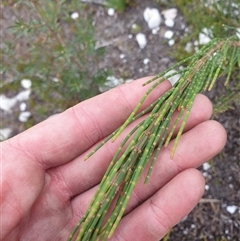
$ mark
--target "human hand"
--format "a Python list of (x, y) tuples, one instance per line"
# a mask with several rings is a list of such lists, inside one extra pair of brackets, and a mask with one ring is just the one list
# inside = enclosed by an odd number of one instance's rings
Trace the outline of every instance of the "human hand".
[[(1, 198), (0, 202), (1, 210), (1, 240), (7, 241), (24, 240), (57, 240), (66, 240), (72, 229), (85, 212), (108, 165), (124, 135), (131, 128), (132, 123), (114, 143), (109, 142), (88, 160), (84, 161), (85, 156), (92, 150), (97, 143), (121, 125), (128, 116), (149, 86), (141, 87), (148, 78), (144, 78), (128, 84), (123, 85), (91, 99), (85, 101), (57, 115), (2, 143), (1, 186)], [(217, 122), (209, 120), (212, 112), (211, 102), (204, 95), (198, 95), (196, 99), (184, 132), (173, 159), (169, 159), (173, 140), (168, 147), (162, 149), (147, 185), (143, 184), (146, 172), (143, 175), (135, 189), (124, 216), (110, 241), (135, 240), (144, 241), (156, 241), (163, 237), (170, 228), (176, 224), (191, 211), (201, 198), (204, 190), (204, 180), (201, 174), (195, 168), (218, 153), (224, 146), (226, 139), (226, 134), (222, 126)], [(163, 93), (170, 88), (170, 83), (166, 80), (152, 92), (143, 105), (145, 107)]]

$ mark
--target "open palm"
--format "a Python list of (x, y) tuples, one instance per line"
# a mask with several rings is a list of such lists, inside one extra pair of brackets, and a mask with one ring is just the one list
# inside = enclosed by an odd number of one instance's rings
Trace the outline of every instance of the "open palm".
[[(84, 161), (85, 156), (100, 141), (123, 123), (148, 87), (141, 86), (148, 78), (144, 78), (121, 86), (77, 105), (56, 116), (52, 117), (28, 130), (2, 143), (1, 174), (1, 228), (0, 232), (1, 240), (25, 240), (36, 240), (53, 241), (66, 240), (72, 229), (85, 212), (109, 163), (124, 135), (131, 127), (130, 125), (114, 143), (109, 142), (88, 160)], [(156, 241), (165, 235), (167, 231), (189, 213), (198, 202), (204, 191), (204, 180), (201, 174), (195, 168), (218, 153), (224, 145), (226, 140), (225, 131), (219, 123), (209, 120), (212, 109), (211, 104), (207, 98), (199, 94), (196, 99), (183, 135), (173, 159), (170, 159), (171, 144), (162, 150), (147, 185), (143, 184), (145, 176), (143, 175), (134, 191), (125, 214), (111, 240), (116, 241), (125, 240)], [(170, 83), (166, 80), (154, 90), (144, 103), (143, 108), (153, 101), (160, 95), (170, 88)]]

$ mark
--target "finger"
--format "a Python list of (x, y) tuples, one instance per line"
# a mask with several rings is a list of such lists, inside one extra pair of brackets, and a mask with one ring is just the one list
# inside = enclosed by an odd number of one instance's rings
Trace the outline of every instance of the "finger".
[(174, 144), (174, 140), (171, 141), (168, 147), (162, 149), (155, 164), (151, 175), (148, 183), (144, 184), (147, 173), (149, 166), (144, 170), (142, 175), (139, 180), (138, 184), (134, 190), (128, 206), (126, 212), (129, 212), (142, 202), (148, 198), (156, 192), (160, 188), (168, 182), (175, 176), (186, 169), (190, 168), (194, 168), (198, 167), (208, 160), (209, 160), (219, 153), (225, 145), (227, 137), (226, 136), (226, 132), (222, 125), (215, 121), (209, 120), (198, 125), (189, 131), (183, 134), (180, 141), (175, 154), (173, 158), (170, 158), (171, 150)]
[[(84, 161), (83, 159), (85, 155), (78, 158), (69, 163), (54, 170), (55, 174), (59, 171), (59, 175), (70, 189), (71, 195), (74, 196), (90, 188), (99, 183), (111, 160), (116, 151), (120, 144), (125, 134), (136, 124), (132, 123), (125, 131), (122, 136), (117, 139), (114, 143), (109, 142), (88, 160)], [(186, 131), (192, 128), (200, 123), (209, 119), (211, 115), (212, 111), (212, 106), (208, 98), (202, 95), (198, 95), (196, 98), (186, 126)], [(206, 108), (202, 108), (203, 105)]]
[[(211, 118), (212, 114), (212, 103), (205, 95), (199, 94), (195, 97), (194, 103), (187, 121), (184, 131), (185, 132), (191, 129), (198, 124), (206, 120), (208, 120)], [(172, 139), (176, 136), (178, 132), (184, 118), (184, 116), (182, 116), (179, 121), (173, 134)], [(170, 133), (171, 128), (174, 124), (174, 122), (176, 119), (179, 113), (179, 111), (175, 111), (173, 114), (170, 125), (169, 131)]]
[(111, 241), (124, 240), (136, 240), (136, 233), (138, 241), (159, 241), (169, 230), (172, 227), (182, 220), (196, 205), (199, 201), (204, 191), (204, 179), (200, 172), (194, 169), (187, 169), (179, 174), (154, 195), (122, 219), (114, 235), (111, 239)]
[[(183, 134), (175, 155), (173, 159), (170, 159), (171, 146), (173, 145), (173, 141), (171, 141), (168, 148), (164, 148), (157, 160), (154, 166), (153, 171), (147, 184), (143, 184), (147, 173), (147, 168), (143, 173), (134, 190), (125, 213), (128, 213), (155, 193), (168, 182), (177, 175), (188, 168), (194, 168), (199, 166), (203, 163), (217, 154), (223, 147), (226, 141), (226, 133), (222, 126), (217, 121), (207, 121), (200, 124), (195, 127), (188, 132)], [(83, 194), (76, 197), (72, 200), (73, 209), (80, 213), (84, 213), (87, 207), (97, 188), (93, 188)]]
[[(89, 148), (98, 141), (112, 132), (124, 122), (149, 87), (141, 85), (151, 77), (146, 77), (118, 87), (98, 96), (83, 102), (54, 117), (50, 118), (12, 139), (11, 140), (11, 145), (19, 149), (23, 149), (28, 155), (36, 159), (45, 169), (51, 167), (60, 165), (69, 161), (76, 157)], [(157, 87), (156, 87), (146, 100), (142, 108), (146, 107), (155, 100), (162, 94), (168, 90), (171, 86), (169, 81), (165, 81)]]

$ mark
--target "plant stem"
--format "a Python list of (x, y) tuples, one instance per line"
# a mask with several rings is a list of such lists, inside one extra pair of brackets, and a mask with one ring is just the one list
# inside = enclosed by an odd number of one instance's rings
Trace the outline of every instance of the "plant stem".
[[(167, 146), (172, 139), (178, 126), (178, 130), (173, 145), (171, 153), (171, 159), (173, 157), (188, 119), (196, 95), (206, 89), (211, 90), (215, 84), (217, 77), (226, 72), (229, 79), (234, 65), (237, 64), (240, 44), (240, 41), (234, 38), (224, 39), (215, 39), (201, 49), (199, 52), (175, 65), (176, 68), (182, 63), (190, 60), (188, 67), (173, 74), (166, 74), (173, 69), (173, 66), (144, 84), (145, 85), (155, 81), (155, 82), (146, 92), (122, 126), (117, 129), (95, 148), (86, 158), (87, 159), (92, 155), (107, 142), (111, 140), (114, 141), (128, 125), (149, 111), (149, 115), (137, 125), (132, 130), (126, 137), (116, 152), (112, 160), (86, 213), (74, 229), (68, 240), (70, 241), (76, 232), (78, 232), (77, 240), (85, 241), (106, 240), (112, 236), (124, 213), (131, 195), (145, 167), (150, 163), (146, 178), (145, 183), (149, 180), (154, 164), (163, 145)], [(164, 81), (164, 76), (172, 76), (181, 73), (181, 77), (174, 86), (150, 105), (138, 114), (137, 113), (143, 103), (154, 88)], [(177, 112), (177, 117), (170, 128), (170, 125), (173, 114)], [(222, 68), (227, 61), (231, 67), (226, 67), (227, 71)]]

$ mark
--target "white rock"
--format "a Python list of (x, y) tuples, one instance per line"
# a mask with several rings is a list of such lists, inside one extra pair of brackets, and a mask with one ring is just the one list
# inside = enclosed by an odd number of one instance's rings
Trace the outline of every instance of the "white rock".
[(17, 100), (16, 98), (10, 98), (6, 97), (3, 93), (3, 95), (0, 95), (0, 109), (1, 109), (7, 112), (11, 112), (11, 110), (15, 104), (16, 104)]
[(125, 55), (124, 54), (120, 54), (119, 58), (120, 56), (120, 59), (124, 59), (125, 57)]
[(191, 228), (195, 229), (196, 227), (196, 225), (195, 224), (191, 224)]
[(26, 89), (29, 89), (30, 88), (32, 84), (31, 80), (27, 79), (22, 79), (21, 82), (22, 87)]
[(190, 53), (191, 51), (192, 53), (193, 48), (193, 44), (190, 42), (188, 42), (185, 46), (185, 48), (184, 48), (186, 52)]
[(227, 206), (226, 209), (230, 214), (234, 214), (235, 212), (238, 208), (237, 206), (233, 205), (229, 206)]
[(209, 184), (208, 186), (206, 183), (205, 188), (206, 191), (210, 189)]
[(198, 46), (199, 45), (199, 41), (197, 40), (194, 41), (194, 46)]
[(136, 36), (136, 40), (140, 48), (142, 49), (146, 46), (147, 42), (146, 36), (142, 33), (138, 33)]
[(211, 29), (203, 28), (201, 32), (199, 34), (199, 43), (200, 45), (204, 45), (211, 41), (211, 39), (213, 35)]
[(9, 128), (2, 128), (4, 129), (0, 129), (0, 139), (1, 141), (5, 140), (9, 138), (12, 132), (13, 131)]
[(157, 34), (160, 29), (160, 27), (158, 27), (153, 29), (152, 30), (152, 34), (155, 35)]
[(175, 23), (173, 19), (166, 19), (165, 21), (165, 25), (168, 27), (173, 27)]
[(115, 14), (115, 10), (113, 8), (109, 8), (108, 10), (108, 14), (109, 16), (113, 16)]
[(28, 100), (31, 93), (31, 90), (29, 89), (22, 91), (17, 94), (15, 98), (19, 101), (23, 101)]
[(209, 36), (209, 37), (213, 37), (213, 35), (212, 30), (207, 28), (203, 28), (201, 32)]
[(147, 58), (146, 57), (143, 61), (143, 62), (146, 66), (148, 64), (150, 60)]
[(53, 81), (57, 83), (58, 81), (59, 83), (59, 79), (55, 77), (53, 77), (52, 80)]
[(208, 177), (208, 173), (207, 172), (203, 172), (202, 174), (204, 177)]
[(175, 40), (174, 39), (170, 39), (168, 42), (169, 47), (170, 46), (173, 46), (175, 44)]
[(21, 122), (26, 122), (31, 115), (31, 113), (27, 111), (23, 111), (25, 112), (21, 112), (19, 115), (18, 120)]
[(174, 33), (173, 31), (169, 30), (167, 30), (164, 35), (164, 38), (169, 39), (171, 39), (173, 37)]
[(210, 42), (211, 40), (211, 38), (206, 35), (207, 34), (201, 33), (199, 35), (199, 43), (200, 45), (204, 45)]
[[(168, 78), (168, 79), (172, 86), (176, 83), (177, 83), (178, 79), (179, 80), (181, 76), (179, 73), (178, 75), (176, 70), (170, 70), (169, 72), (165, 74), (166, 78)], [(177, 74), (172, 76), (173, 77), (167, 77), (170, 75), (174, 74), (175, 73)]]
[(74, 12), (71, 14), (71, 18), (75, 20), (75, 19), (79, 18), (79, 13), (78, 12)]
[(177, 15), (177, 9), (175, 8), (169, 8), (171, 9), (163, 10), (162, 13), (163, 14), (165, 19), (175, 19)]
[(107, 79), (107, 81), (110, 87), (115, 87), (123, 83), (124, 82), (122, 78), (117, 78), (114, 76), (108, 76)]
[(22, 103), (21, 103), (19, 107), (21, 111), (25, 111), (27, 106), (25, 102), (24, 102)]
[(236, 33), (237, 36), (240, 40), (240, 28), (235, 29), (237, 30)]
[(132, 23), (132, 29), (134, 30), (138, 29), (138, 25), (134, 23), (133, 25)]
[(232, 7), (239, 8), (239, 5), (233, 2), (231, 4)]
[(29, 89), (22, 91), (18, 93), (15, 97), (11, 98), (6, 97), (3, 93), (3, 95), (0, 95), (0, 109), (1, 109), (7, 112), (11, 112), (11, 110), (16, 104), (19, 100), (20, 102), (23, 101), (28, 100), (31, 92), (31, 90)]
[(159, 26), (161, 23), (161, 16), (159, 11), (157, 10), (159, 9), (153, 8), (149, 8), (147, 7), (144, 11), (143, 16), (148, 25), (149, 28), (152, 29), (159, 27)]
[(205, 171), (211, 168), (211, 166), (208, 162), (204, 162), (206, 163), (203, 163), (203, 170), (205, 170)]
[(119, 85), (124, 83), (123, 79), (121, 78), (119, 78), (119, 79), (114, 76), (108, 76), (106, 79), (105, 84), (100, 87), (99, 88), (100, 92), (104, 92)]

